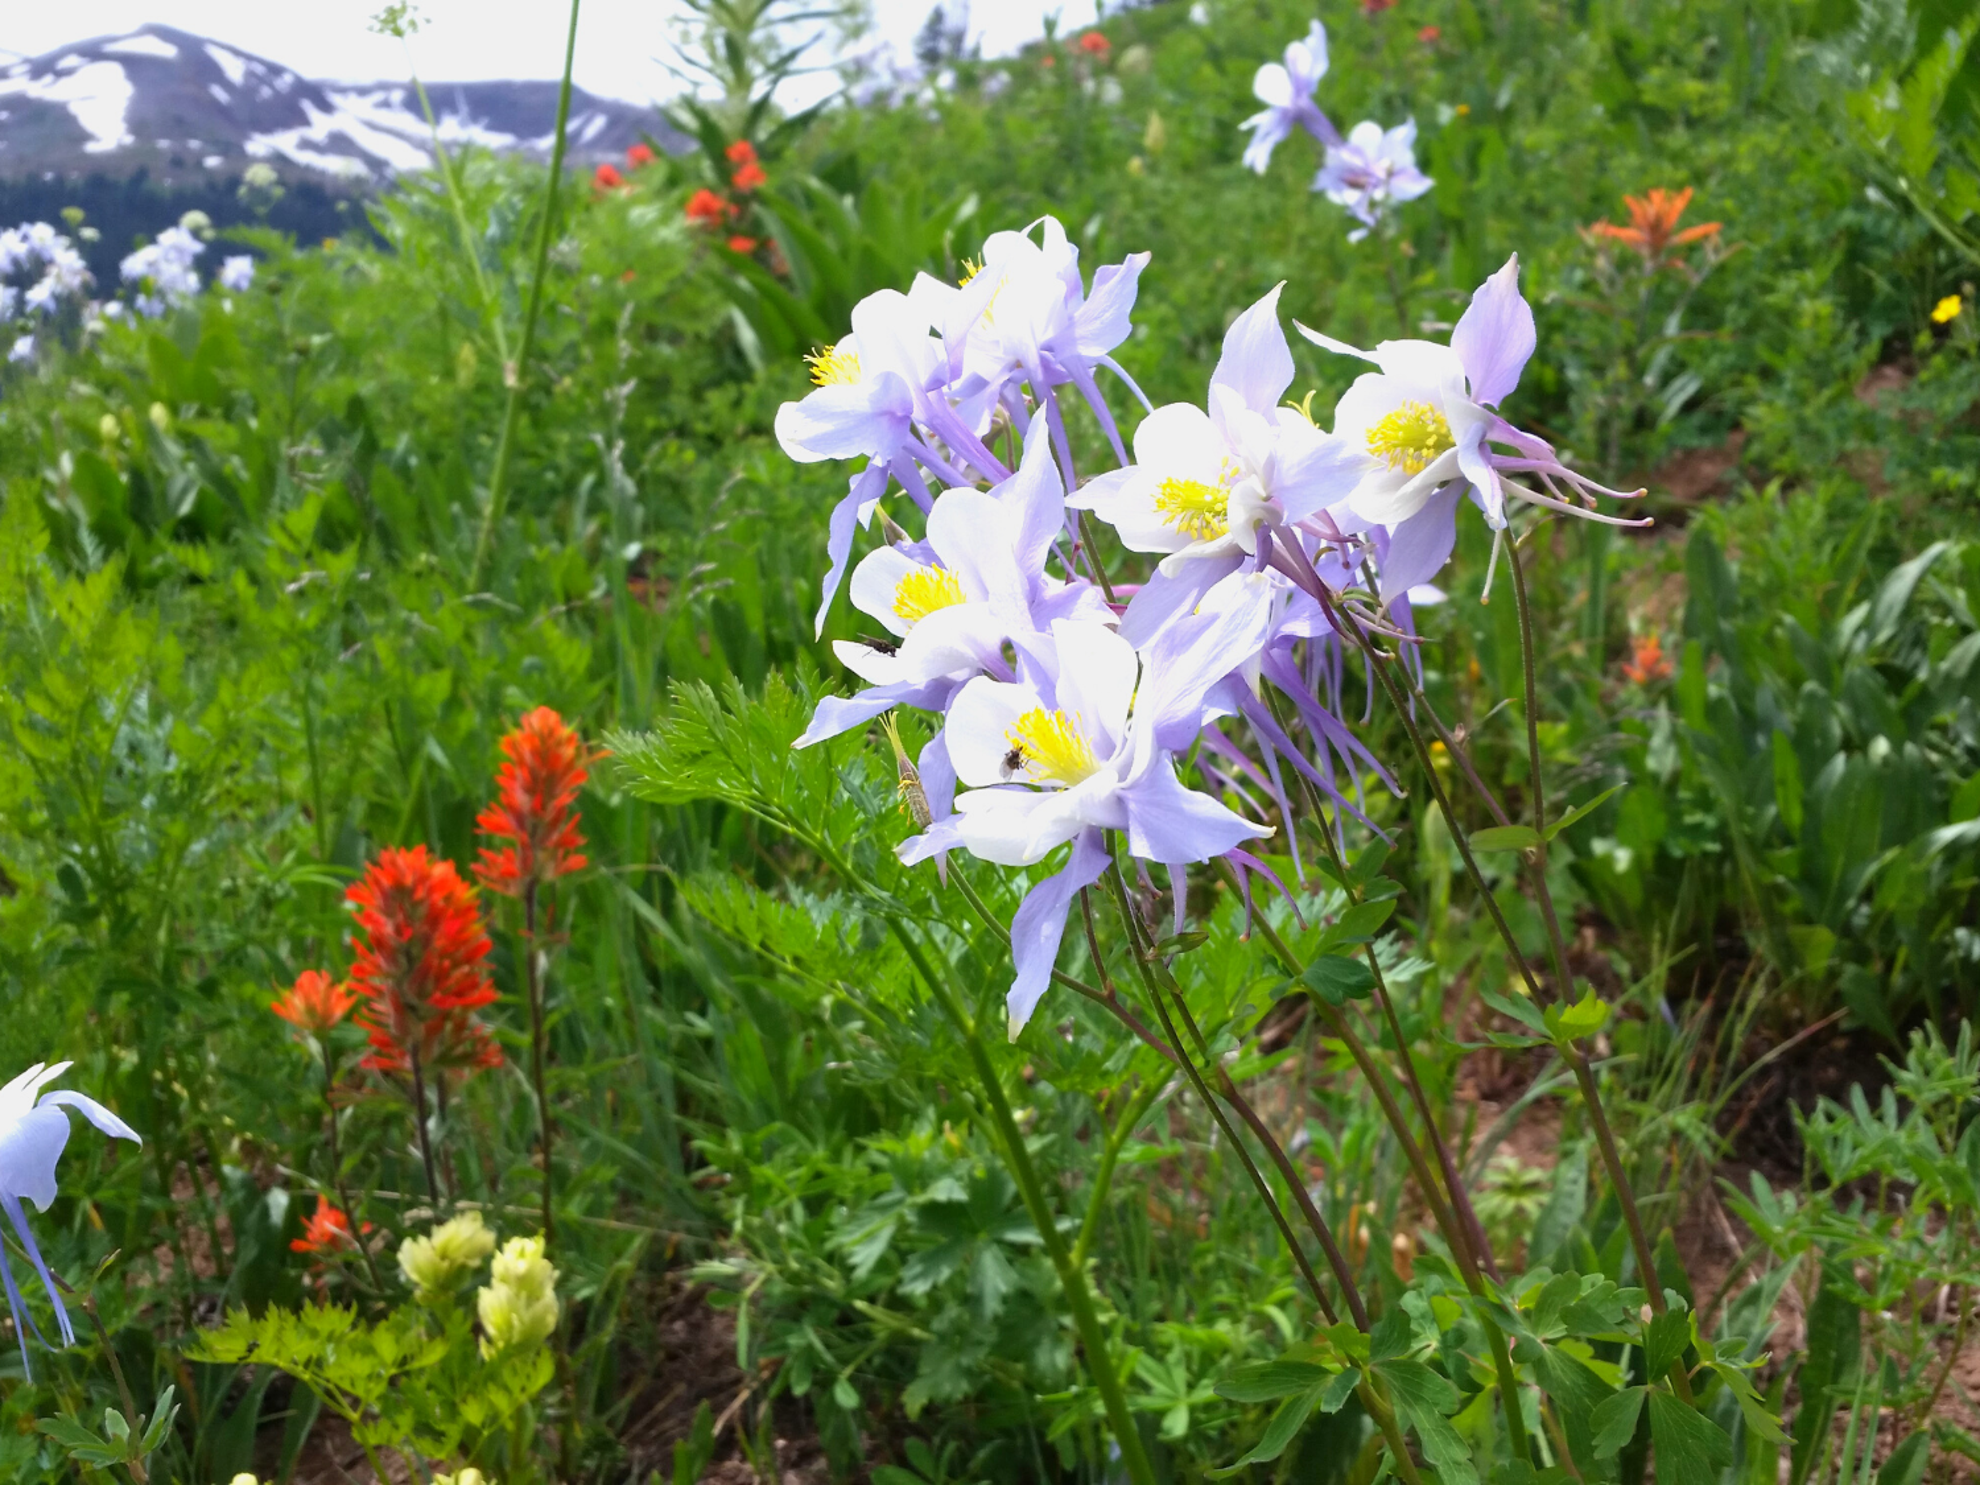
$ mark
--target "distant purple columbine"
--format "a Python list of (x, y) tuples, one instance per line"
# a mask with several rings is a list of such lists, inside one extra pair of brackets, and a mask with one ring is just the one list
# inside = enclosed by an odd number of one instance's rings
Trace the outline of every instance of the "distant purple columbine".
[(1382, 219), (1391, 205), (1412, 200), (1428, 192), (1435, 183), (1416, 166), (1413, 150), (1416, 133), (1415, 120), (1385, 131), (1372, 120), (1357, 124), (1345, 140), (1329, 147), (1324, 165), (1316, 176), (1313, 188), (1345, 208), (1362, 225), (1349, 233), (1349, 241), (1360, 242)]
[(1257, 70), (1253, 85), (1254, 95), (1267, 106), (1242, 124), (1254, 134), (1244, 153), (1243, 164), (1260, 174), (1265, 173), (1275, 148), (1297, 128), (1304, 128), (1329, 149), (1341, 142), (1339, 132), (1314, 101), (1317, 87), (1329, 68), (1327, 35), (1323, 24), (1316, 19), (1306, 37), (1287, 46), (1283, 63), (1266, 63)]

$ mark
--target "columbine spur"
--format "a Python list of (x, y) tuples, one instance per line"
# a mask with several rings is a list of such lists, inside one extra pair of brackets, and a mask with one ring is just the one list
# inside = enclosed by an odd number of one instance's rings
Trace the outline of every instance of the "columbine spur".
[[(71, 1132), (70, 1122), (59, 1106), (73, 1107), (106, 1135), (142, 1144), (140, 1136), (108, 1108), (81, 1093), (45, 1087), (73, 1064), (65, 1060), (52, 1065), (37, 1063), (0, 1088), (0, 1202), (47, 1291), (64, 1345), (74, 1342), (74, 1331), (61, 1298), (27, 1222), (21, 1199), (30, 1199), (44, 1213), (57, 1194), (56, 1167)], [(46, 1343), (24, 1305), (4, 1251), (0, 1246), (0, 1274), (21, 1348), (24, 1371), (31, 1377), (25, 1340), (29, 1328)]]

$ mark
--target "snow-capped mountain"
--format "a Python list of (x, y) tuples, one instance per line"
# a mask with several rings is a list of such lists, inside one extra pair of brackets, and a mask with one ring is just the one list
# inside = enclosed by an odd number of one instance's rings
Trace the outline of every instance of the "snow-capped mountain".
[[(0, 68), (0, 179), (99, 174), (126, 176), (142, 168), (163, 186), (237, 174), (250, 162), (264, 160), (288, 176), (358, 187), (431, 165), (431, 134), (414, 89), (405, 84), (349, 85), (312, 82), (289, 68), (170, 27), (149, 24), (134, 32), (85, 41)], [(549, 81), (430, 83), (427, 90), (443, 142), (547, 154), (554, 128), (558, 85)], [(665, 146), (681, 142), (654, 110), (578, 92), (574, 92), (569, 129), (571, 156), (581, 164), (611, 158), (649, 134)]]

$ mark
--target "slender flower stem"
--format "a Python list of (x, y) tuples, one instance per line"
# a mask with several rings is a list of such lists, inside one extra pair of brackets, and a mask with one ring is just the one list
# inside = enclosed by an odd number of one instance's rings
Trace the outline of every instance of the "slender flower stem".
[[(1515, 593), (1522, 653), (1531, 783), (1535, 809), (1534, 829), (1541, 839), (1529, 856), (1534, 889), (1547, 928), (1557, 991), (1563, 1000), (1572, 999), (1573, 985), (1557, 915), (1546, 876), (1545, 799), (1537, 727), (1538, 699), (1534, 629), (1517, 541), (1506, 542)], [(1653, 1313), (1663, 1314), (1667, 1306), (1654, 1257), (1593, 1073), (1578, 1043), (1562, 1037), (1560, 1046), (1572, 1069), (1612, 1185), (1616, 1193)], [(1686, 1402), (1692, 1401), (1688, 1380), (1680, 1361), (1672, 1363), (1671, 1378), (1675, 1389)], [(1454, 820), (1451, 824), (1453, 838), (1461, 838)]]
[(1100, 1219), (1107, 1207), (1113, 1174), (1125, 1145), (1162, 1092), (1165, 1079), (1147, 1079), (1136, 1089), (1116, 1118), (1103, 1149), (1100, 1163), (1095, 1173), (1084, 1219), (1071, 1254), (1073, 1264), (1083, 1269), (1097, 1237)]
[(327, 1129), (326, 1147), (331, 1170), (331, 1183), (349, 1223), (352, 1236), (358, 1247), (375, 1292), (381, 1296), (386, 1292), (373, 1255), (363, 1238), (362, 1227), (350, 1197), (344, 1177), (334, 1097), (335, 1071), (327, 1038), (319, 1041), (324, 1073)]
[(1089, 1368), (1133, 1485), (1154, 1485), (1155, 1477), (1115, 1369), (1106, 1333), (1100, 1322), (1082, 1269), (1073, 1263), (995, 1069), (975, 1023), (944, 979), (936, 974), (918, 942), (898, 919), (889, 918), (890, 927), (943, 1011), (961, 1033), (1012, 1174), (1062, 1285)]
[(1518, 540), (1505, 543), (1513, 582), (1521, 641), (1531, 790), (1534, 808), (1534, 829), (1541, 839), (1527, 854), (1537, 900), (1542, 908), (1559, 995), (1565, 1000), (1573, 1000), (1573, 985), (1563, 937), (1547, 878), (1548, 848), (1544, 777), (1538, 734), (1538, 694), (1533, 623)]
[[(1177, 1052), (1153, 1033), (1119, 997), (1106, 971), (1093, 930), (1089, 907), (1085, 916), (1089, 943), (1104, 989), (1099, 989), (1054, 968), (1052, 976), (1054, 982), (1072, 990), (1115, 1016), (1132, 1034), (1175, 1066), (1181, 1066)], [(1009, 929), (983, 901), (958, 867), (952, 866), (948, 877), (981, 921), (1001, 938), (1009, 939)], [(1081, 896), (1082, 906), (1087, 906), (1084, 891)]]
[(554, 1243), (552, 1127), (546, 1077), (547, 1043), (545, 993), (537, 949), (538, 883), (532, 878), (523, 890), (525, 986), (531, 1023), (531, 1075), (539, 1122), (539, 1148), (541, 1160), (541, 1221), (546, 1250)]
[(413, 1098), (417, 1139), (430, 1200), (437, 1214), (441, 1205), (440, 1187), (437, 1178), (428, 1123), (428, 1110), (423, 1065), (416, 1032), (414, 1041), (409, 1050), (409, 1061), (413, 1084)]
[[(1185, 1051), (1170, 1012), (1171, 1004), (1188, 1029), (1202, 1066), (1216, 1072), (1223, 1097), (1250, 1127), (1279, 1170), (1327, 1258), (1348, 1309), (1358, 1329), (1370, 1330), (1370, 1318), (1349, 1264), (1306, 1189), (1304, 1179), (1248, 1101), (1244, 1100), (1215, 1058), (1173, 980), (1167, 977), (1143, 930), (1117, 861), (1109, 865), (1107, 881), (1130, 938), (1130, 955), (1146, 990), (1179, 1054)], [(1183, 1054), (1182, 1065), (1230, 1143), (1251, 1170), (1262, 1194), (1270, 1198), (1269, 1190), (1222, 1113), (1204, 1077), (1192, 1059)], [(1304, 1267), (1303, 1252), (1280, 1216), (1280, 1223), (1295, 1254)], [(1334, 1317), (1323, 1297), (1321, 1306), (1331, 1321)]]
[[(1130, 939), (1130, 952), (1144, 985), (1173, 1040), (1181, 1047), (1163, 992), (1188, 1029), (1205, 1066), (1217, 1071), (1222, 1097), (1236, 1110), (1273, 1160), (1323, 1248), (1357, 1328), (1367, 1335), (1371, 1330), (1370, 1319), (1348, 1263), (1283, 1147), (1213, 1056), (1177, 984), (1167, 972), (1133, 906), (1117, 861), (1109, 865), (1108, 881)], [(1336, 1320), (1272, 1192), (1226, 1119), (1193, 1061), (1185, 1055), (1181, 1062), (1233, 1150), (1238, 1152), (1330, 1323)], [(1384, 1436), (1399, 1476), (1409, 1485), (1420, 1485), (1421, 1479), (1396, 1416), (1369, 1372), (1364, 1371), (1356, 1388), (1357, 1396)]]
[(552, 156), (544, 192), (530, 291), (515, 361), (502, 369), (508, 389), (484, 511), (466, 584), (471, 591), (479, 585), (505, 498), (524, 380), (540, 314), (551, 239), (557, 213), (559, 185), (566, 152), (575, 48), (581, 0), (571, 0), (565, 59), (556, 118)]
[[(1479, 1263), (1491, 1264), (1491, 1255), (1481, 1230), (1465, 1226), (1440, 1197), (1437, 1182), (1387, 1084), (1387, 1078), (1342, 1011), (1316, 996), (1308, 997), (1349, 1052), (1367, 1080), (1399, 1144), (1468, 1289), (1477, 1297), (1486, 1294)], [(1490, 1317), (1479, 1315), (1494, 1358), (1510, 1445), (1518, 1459), (1530, 1461), (1531, 1453), (1525, 1427), (1518, 1378), (1504, 1333)], [(1443, 1159), (1443, 1175), (1452, 1192), (1460, 1195), (1464, 1189), (1419, 1093), (1419, 1109)], [(1259, 923), (1285, 968), (1296, 977), (1302, 969), (1297, 957), (1271, 926), (1261, 918)], [(1399, 1025), (1394, 1029), (1399, 1046), (1402, 1042)], [(1371, 950), (1369, 962), (1379, 976)], [(1495, 1284), (1499, 1277), (1495, 1270), (1490, 1274)]]
[(1111, 605), (1117, 601), (1109, 577), (1098, 557), (1090, 514), (1082, 509), (1078, 517), (1080, 543), (1086, 555), (1089, 568), (1101, 589), (1105, 601)]
[[(812, 848), (845, 883), (869, 894), (880, 908), (889, 929), (934, 1000), (962, 1036), (1008, 1166), (1065, 1293), (1086, 1361), (1133, 1485), (1155, 1485), (1154, 1473), (1115, 1369), (1110, 1348), (1082, 1268), (1073, 1263), (977, 1025), (942, 974), (938, 974), (919, 938), (908, 928), (899, 906), (857, 872), (829, 840), (779, 811), (766, 817)], [(979, 898), (973, 905), (987, 916)]]
[[(1394, 1042), (1402, 1080), (1424, 1124), (1427, 1138), (1437, 1156), (1453, 1211), (1481, 1269), (1497, 1283), (1501, 1278), (1496, 1261), (1440, 1124), (1429, 1103), (1372, 941), (1364, 946), (1364, 958), (1373, 980), (1374, 995), (1383, 1013)], [(1351, 901), (1357, 904), (1365, 899), (1365, 889), (1353, 881), (1311, 781), (1300, 775), (1322, 842)], [(1293, 974), (1301, 971), (1268, 921), (1260, 919), (1265, 931)]]

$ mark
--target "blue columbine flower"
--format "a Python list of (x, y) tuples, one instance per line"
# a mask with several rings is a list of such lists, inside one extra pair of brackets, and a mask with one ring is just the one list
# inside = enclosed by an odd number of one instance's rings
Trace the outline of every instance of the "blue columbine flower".
[[(44, 1213), (57, 1194), (56, 1167), (70, 1134), (70, 1121), (60, 1106), (73, 1107), (106, 1135), (142, 1144), (140, 1137), (112, 1111), (82, 1093), (44, 1087), (73, 1064), (66, 1061), (52, 1065), (36, 1064), (0, 1088), (0, 1203), (43, 1283), (55, 1314), (63, 1344), (74, 1343), (74, 1331), (60, 1296), (26, 1220), (21, 1199), (29, 1199)], [(21, 1347), (24, 1371), (31, 1377), (25, 1340), (29, 1328), (41, 1335), (26, 1309), (1, 1245), (0, 1274)]]
[(1314, 101), (1314, 95), (1330, 64), (1325, 26), (1316, 19), (1306, 37), (1287, 46), (1283, 63), (1266, 63), (1257, 70), (1252, 87), (1255, 95), (1266, 107), (1239, 126), (1254, 133), (1243, 155), (1243, 164), (1263, 175), (1277, 145), (1285, 140), (1296, 127), (1305, 129), (1328, 148), (1341, 143), (1339, 132)]
[[(1546, 441), (1511, 426), (1495, 409), (1515, 389), (1537, 342), (1533, 315), (1518, 286), (1519, 265), (1516, 254), (1477, 290), (1446, 346), (1418, 339), (1383, 341), (1367, 352), (1300, 325), (1301, 334), (1326, 349), (1372, 362), (1379, 368), (1358, 378), (1337, 404), (1333, 437), (1356, 455), (1355, 481), (1344, 504), (1364, 524), (1388, 527), (1387, 551), (1381, 566), (1381, 597), (1388, 603), (1430, 579), (1453, 550), (1457, 501), (1468, 492), (1495, 531), (1505, 528), (1507, 494), (1536, 505), (1613, 524), (1647, 524), (1599, 514), (1590, 509), (1596, 495), (1628, 498), (1567, 468)], [(1517, 476), (1533, 477), (1541, 488), (1524, 485)]]
[(1053, 622), (1050, 648), (1009, 683), (982, 676), (964, 686), (949, 708), (945, 730), (956, 775), (969, 789), (956, 800), (956, 813), (900, 846), (901, 859), (912, 863), (961, 846), (982, 860), (1009, 866), (1034, 866), (1064, 844), (1073, 848), (1064, 868), (1031, 886), (1012, 923), (1015, 978), (1006, 1000), (1010, 1033), (1015, 1039), (1047, 989), (1073, 896), (1099, 879), (1110, 859), (1104, 832), (1120, 830), (1131, 855), (1167, 866), (1178, 879), (1185, 864), (1207, 860), (1270, 832), (1180, 782), (1171, 742), (1196, 735), (1208, 706), (1207, 693), (1226, 673), (1225, 654), (1246, 641), (1230, 632), (1257, 623), (1257, 607), (1240, 604), (1194, 620), (1205, 632), (1177, 629), (1164, 636), (1164, 653), (1144, 667), (1130, 644), (1106, 624), (1075, 620)]
[(1364, 239), (1393, 205), (1415, 199), (1430, 190), (1435, 182), (1416, 167), (1413, 150), (1416, 133), (1415, 121), (1411, 120), (1386, 131), (1371, 120), (1356, 125), (1345, 140), (1331, 146), (1312, 187), (1346, 209), (1362, 225), (1349, 233), (1350, 242)]

